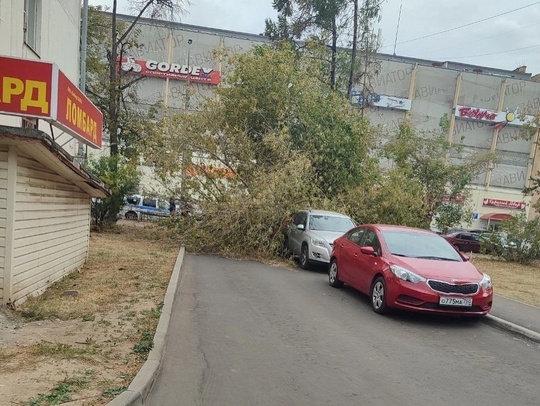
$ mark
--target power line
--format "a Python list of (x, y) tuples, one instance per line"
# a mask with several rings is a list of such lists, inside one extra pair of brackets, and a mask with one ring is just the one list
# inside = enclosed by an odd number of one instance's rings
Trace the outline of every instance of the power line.
[[(446, 33), (473, 25), (493, 19), (499, 17), (530, 7), (535, 5), (540, 4), (540, 1), (508, 11), (492, 16), (459, 26), (438, 32), (430, 34), (420, 37), (400, 42), (397, 44), (399, 45), (423, 39), (428, 38)], [(390, 45), (384, 46), (386, 47)]]
[(516, 48), (509, 50), (494, 52), (493, 53), (481, 54), (467, 56), (455, 57), (449, 57), (441, 58), (439, 59), (452, 60), (459, 59), (474, 58), (478, 57), (489, 56), (499, 54), (512, 52), (527, 49), (538, 47), (540, 46), (540, 44), (535, 44), (537, 45), (528, 46), (526, 47)]
[(448, 46), (448, 47), (432, 49), (424, 52), (429, 54), (435, 52), (443, 51), (445, 50), (452, 49), (469, 46), (471, 44), (481, 42), (490, 39), (506, 35), (513, 32), (533, 27), (538, 27), (538, 22), (530, 25), (525, 26), (515, 29), (503, 32), (502, 33), (486, 37), (479, 38), (475, 40), (469, 41), (465, 44)]

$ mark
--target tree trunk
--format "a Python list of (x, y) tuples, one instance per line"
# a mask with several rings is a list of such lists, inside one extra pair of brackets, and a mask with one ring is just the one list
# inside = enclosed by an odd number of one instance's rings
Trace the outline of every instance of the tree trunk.
[(350, 68), (348, 84), (347, 91), (347, 97), (350, 101), (352, 89), (354, 76), (357, 49), (358, 33), (358, 0), (353, 0), (354, 6), (353, 25), (353, 29), (352, 48), (351, 53)]
[(116, 16), (117, 10), (117, 0), (113, 0), (111, 37), (111, 59), (109, 67), (110, 68), (109, 77), (109, 112), (108, 116), (109, 123), (108, 127), (110, 140), (110, 153), (112, 157), (118, 155), (118, 109), (119, 107), (117, 102), (119, 89), (118, 82), (117, 49), (118, 45), (117, 38), (117, 20)]
[(337, 40), (338, 38), (337, 31), (336, 18), (338, 17), (334, 14), (332, 21), (332, 35), (331, 64), (330, 85), (332, 90), (335, 90), (336, 62), (337, 46)]

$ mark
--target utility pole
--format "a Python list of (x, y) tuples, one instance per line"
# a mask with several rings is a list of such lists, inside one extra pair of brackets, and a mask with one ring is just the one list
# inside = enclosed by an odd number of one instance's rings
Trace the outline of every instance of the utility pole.
[[(185, 96), (185, 109), (184, 113), (187, 114), (189, 110), (190, 89), (191, 83), (190, 76), (191, 78), (190, 69), (190, 50), (192, 42), (192, 39), (187, 39), (187, 80)], [(181, 175), (180, 194), (180, 198), (185, 201), (185, 189), (186, 167), (186, 156), (185, 145), (184, 149), (181, 154)], [(185, 202), (181, 202), (181, 204), (185, 204)]]
[(368, 96), (367, 87), (367, 79), (369, 59), (369, 39), (370, 33), (369, 14), (370, 0), (365, 0), (364, 7), (363, 36), (364, 34), (364, 60), (363, 73), (362, 75), (363, 79), (362, 94), (362, 98), (361, 115), (364, 116), (365, 108), (368, 102), (367, 100)]

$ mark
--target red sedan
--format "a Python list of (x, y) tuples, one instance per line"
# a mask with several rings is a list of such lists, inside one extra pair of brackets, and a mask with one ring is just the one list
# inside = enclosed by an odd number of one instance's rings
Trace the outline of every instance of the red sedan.
[(492, 307), (493, 293), (491, 278), (480, 271), (442, 237), (430, 231), (414, 228), (386, 225), (364, 225), (353, 228), (335, 241), (333, 248), (329, 270), (329, 282), (332, 287), (341, 287), (345, 283), (370, 296), (373, 310), (377, 313), (383, 314), (394, 308), (416, 311), (470, 315), (486, 315)]

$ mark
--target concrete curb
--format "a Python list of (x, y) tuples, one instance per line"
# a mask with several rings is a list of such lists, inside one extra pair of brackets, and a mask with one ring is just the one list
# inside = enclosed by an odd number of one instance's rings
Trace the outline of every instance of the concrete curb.
[(165, 348), (166, 342), (166, 338), (176, 291), (181, 278), (181, 269), (185, 253), (185, 248), (183, 245), (178, 254), (164, 299), (161, 315), (159, 320), (154, 338), (154, 345), (148, 356), (146, 361), (129, 386), (127, 390), (122, 393), (106, 405), (108, 406), (142, 406), (151, 388), (154, 381), (161, 369), (161, 361)]
[(486, 323), (502, 329), (516, 334), (535, 342), (540, 343), (540, 334), (531, 330), (505, 320), (498, 317), (487, 314), (482, 320)]

